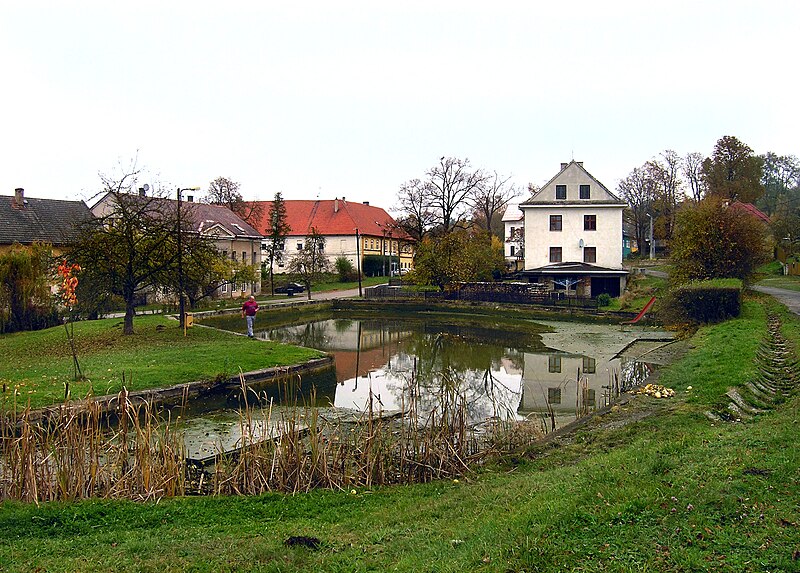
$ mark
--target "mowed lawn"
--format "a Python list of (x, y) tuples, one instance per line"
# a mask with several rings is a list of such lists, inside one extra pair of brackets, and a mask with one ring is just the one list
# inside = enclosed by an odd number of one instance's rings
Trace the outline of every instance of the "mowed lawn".
[(665, 401), (641, 395), (563, 439), (521, 451), (458, 478), (411, 486), (220, 498), (188, 497), (149, 503), (107, 500), (72, 503), (0, 503), (0, 571), (294, 572), (307, 571), (347, 572), (392, 571), (455, 573), (465, 571), (504, 573), (512, 571), (661, 572), (715, 571), (732, 573), (800, 570), (800, 446), (797, 429), (800, 396), (796, 393), (776, 408), (740, 423), (709, 420), (704, 412), (724, 406), (727, 388), (742, 386), (754, 377), (756, 352), (766, 333), (766, 309), (779, 314), (783, 321), (783, 334), (794, 351), (800, 338), (800, 320), (758, 298), (747, 300), (741, 318), (699, 329), (686, 356), (662, 372), (660, 382), (676, 390), (676, 397)]
[(77, 355), (85, 380), (74, 382), (73, 359), (65, 329), (61, 326), (36, 332), (18, 333), (0, 336), (0, 383), (6, 408), (15, 401), (18, 406), (42, 407), (64, 400), (65, 385), (69, 383), (71, 397), (77, 399), (92, 395), (114, 394), (121, 390), (124, 383), (128, 390), (140, 390), (220, 377), (275, 366), (298, 364), (324, 355), (319, 351), (244, 337), (200, 326), (189, 328), (186, 338), (175, 320), (156, 315), (136, 317), (133, 336), (122, 335), (122, 319), (108, 319), (75, 323), (74, 327)]

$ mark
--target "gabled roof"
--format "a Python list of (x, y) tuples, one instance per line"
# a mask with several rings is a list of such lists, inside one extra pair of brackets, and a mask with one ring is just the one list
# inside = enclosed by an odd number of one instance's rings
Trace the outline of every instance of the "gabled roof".
[[(248, 239), (252, 238), (261, 239), (263, 235), (226, 206), (182, 201), (182, 208), (194, 225), (194, 230), (202, 234), (215, 227), (220, 228), (231, 237)], [(158, 208), (158, 212), (166, 212), (177, 207), (177, 200), (159, 197), (143, 197), (140, 201), (153, 201)], [(102, 204), (107, 204), (112, 199), (110, 191), (104, 195), (92, 206), (92, 210), (98, 215), (97, 208)], [(127, 197), (135, 200), (138, 196), (128, 193)]]
[(513, 203), (508, 205), (503, 215), (502, 220), (504, 222), (516, 222), (524, 220), (524, 214), (520, 209), (518, 203)]
[[(332, 200), (284, 200), (287, 217), (287, 223), (291, 229), (290, 236), (307, 236), (313, 226), (322, 236), (354, 236), (357, 228), (360, 235), (381, 236), (390, 232), (395, 237), (411, 240), (410, 236), (400, 229), (396, 222), (384, 209), (362, 203), (348, 202), (342, 198)], [(265, 235), (269, 234), (271, 228), (269, 218), (272, 201), (261, 201), (260, 220), (256, 225)]]
[(90, 210), (82, 201), (76, 201), (30, 198), (25, 198), (22, 205), (17, 205), (14, 196), (0, 196), (0, 244), (11, 244), (15, 242), (22, 244), (31, 244), (38, 241), (58, 246), (67, 245), (77, 238), (76, 225), (92, 217)]
[[(568, 163), (562, 163), (560, 171), (527, 200), (520, 204), (520, 208), (543, 205), (567, 205), (571, 206), (590, 205), (596, 206), (603, 205), (625, 206), (627, 204), (617, 197), (583, 167), (583, 163), (573, 160)], [(553, 191), (555, 187), (565, 175), (567, 171), (576, 170), (592, 183), (592, 198), (583, 200), (555, 200)], [(601, 196), (597, 196), (596, 190), (601, 190)]]
[[(238, 238), (262, 238), (262, 233), (246, 222), (230, 209), (226, 206), (192, 202), (183, 204), (187, 206), (196, 226), (196, 231), (202, 232), (216, 226), (223, 229), (229, 234)], [(169, 199), (175, 204), (177, 201)]]
[(766, 223), (770, 223), (770, 218), (764, 213), (752, 204), (748, 203), (744, 203), (739, 201), (736, 201), (730, 204), (730, 208), (739, 211), (746, 213)]

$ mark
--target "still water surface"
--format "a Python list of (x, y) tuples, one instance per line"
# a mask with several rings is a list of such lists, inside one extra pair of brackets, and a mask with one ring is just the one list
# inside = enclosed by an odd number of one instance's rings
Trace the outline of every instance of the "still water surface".
[[(412, 393), (419, 411), (434, 407), (442, 391), (455, 391), (465, 401), (470, 421), (477, 422), (494, 417), (504, 419), (539, 419), (557, 427), (608, 403), (618, 391), (639, 384), (651, 372), (649, 364), (615, 356), (637, 337), (636, 332), (622, 332), (618, 326), (560, 322), (503, 321), (479, 316), (469, 319), (444, 315), (418, 316), (328, 318), (258, 329), (257, 337), (327, 351), (335, 358), (335, 381), (317, 383), (317, 404), (362, 411), (369, 407), (371, 396), (374, 410), (394, 411), (406, 408)], [(242, 325), (238, 318), (211, 318), (203, 323), (240, 332)]]

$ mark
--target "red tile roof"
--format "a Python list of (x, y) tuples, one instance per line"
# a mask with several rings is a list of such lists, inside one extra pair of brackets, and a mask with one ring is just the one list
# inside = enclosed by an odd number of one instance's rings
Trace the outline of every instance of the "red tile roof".
[[(342, 198), (332, 200), (285, 200), (288, 224), (291, 228), (290, 236), (306, 236), (313, 226), (323, 236), (341, 235), (345, 236), (354, 235), (357, 228), (361, 235), (381, 236), (390, 232), (395, 237), (410, 239), (408, 235), (399, 228), (396, 222), (384, 209), (362, 203), (347, 202)], [(269, 215), (272, 203), (271, 201), (256, 202), (262, 205), (260, 219), (254, 226), (265, 235), (269, 234)]]
[(739, 201), (735, 201), (729, 206), (732, 208), (747, 213), (760, 220), (766, 223), (771, 222), (768, 216), (753, 205), (749, 203), (744, 203)]

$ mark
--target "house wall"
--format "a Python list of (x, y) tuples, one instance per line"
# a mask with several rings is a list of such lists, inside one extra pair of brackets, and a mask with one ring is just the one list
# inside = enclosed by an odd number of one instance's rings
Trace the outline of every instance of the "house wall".
[[(370, 255), (379, 256), (383, 253), (387, 261), (387, 273), (390, 259), (392, 264), (392, 269), (397, 270), (398, 266), (402, 270), (410, 270), (413, 266), (413, 244), (393, 238), (370, 235), (358, 236), (361, 242), (357, 251), (356, 235), (331, 235), (325, 237), (325, 244), (324, 251), (327, 256), (331, 269), (335, 269), (335, 260), (341, 256), (346, 257), (351, 263), (354, 269), (358, 269), (357, 256), (364, 257)], [(288, 236), (285, 242), (285, 247), (282, 253), (282, 263), (276, 262), (272, 270), (276, 274), (282, 274), (288, 272), (288, 264), (291, 259), (300, 249), (305, 240), (305, 236)], [(263, 261), (268, 264), (268, 255), (265, 248), (261, 253)]]
[[(539, 268), (550, 264), (550, 247), (562, 247), (562, 262), (584, 262), (584, 247), (595, 247), (597, 255), (595, 265), (608, 268), (622, 268), (622, 208), (615, 206), (575, 206), (546, 205), (525, 208), (525, 269)], [(562, 231), (550, 231), (550, 215), (562, 215)], [(584, 215), (596, 215), (596, 231), (584, 230)], [(579, 245), (583, 239), (583, 247)]]

